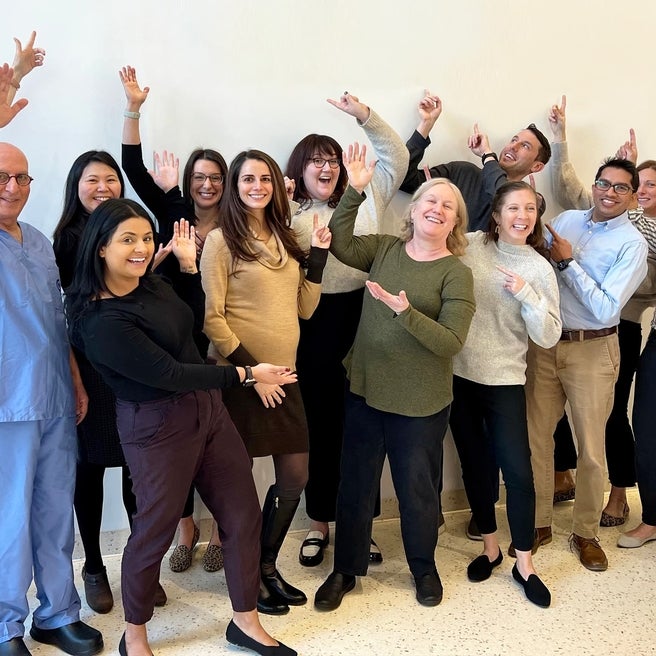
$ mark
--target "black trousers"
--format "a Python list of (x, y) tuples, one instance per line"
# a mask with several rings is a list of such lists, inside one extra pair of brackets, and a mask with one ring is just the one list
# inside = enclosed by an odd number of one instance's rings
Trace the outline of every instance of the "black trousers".
[(642, 504), (642, 522), (656, 527), (656, 425), (654, 418), (656, 403), (656, 332), (652, 329), (645, 347), (639, 360), (636, 381), (633, 410), (633, 425), (635, 433), (636, 468), (638, 485)]
[[(364, 289), (359, 289), (351, 292), (332, 294), (322, 294), (318, 307), (310, 319), (300, 321), (300, 338), (297, 356), (297, 370), (309, 431), (309, 446), (308, 481), (305, 489), (306, 509), (309, 517), (315, 521), (328, 522), (335, 520), (336, 502), (340, 478), (340, 466), (344, 425), (344, 394), (346, 387), (346, 374), (342, 361), (352, 346), (360, 318)], [(376, 501), (375, 516), (380, 515), (380, 493)]]
[(346, 422), (342, 455), (341, 479), (338, 493), (334, 561), (336, 570), (350, 575), (366, 575), (368, 566), (372, 524), (376, 497), (379, 493), (381, 473), (386, 455), (389, 461), (392, 478), (399, 505), (402, 538), (407, 561), (412, 574), (417, 577), (434, 571), (440, 507), (439, 484), (441, 477), (443, 442), (448, 423), (449, 407), (427, 417), (411, 417), (377, 410), (367, 405), (363, 398), (348, 391), (346, 398)]
[(525, 392), (523, 385), (483, 385), (454, 375), (454, 399), (451, 412), (450, 426), (460, 458), (465, 488), (472, 512), (481, 533), (488, 534), (496, 531), (495, 501), (498, 497), (498, 469), (502, 471), (507, 493), (507, 514), (513, 543), (519, 551), (528, 551), (532, 548), (535, 525), (535, 495), (527, 425)]

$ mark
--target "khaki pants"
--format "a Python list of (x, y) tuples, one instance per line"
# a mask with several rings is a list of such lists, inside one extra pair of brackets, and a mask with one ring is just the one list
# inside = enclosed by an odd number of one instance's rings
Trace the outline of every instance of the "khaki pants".
[(616, 334), (580, 342), (561, 341), (550, 349), (543, 349), (530, 342), (527, 357), (527, 380), (526, 387), (528, 423), (532, 465), (536, 490), (536, 527), (551, 527), (553, 511), (554, 473), (554, 429), (563, 414), (566, 400), (570, 402), (572, 422), (578, 446), (576, 495), (573, 516), (573, 532), (583, 538), (597, 537), (602, 509), (605, 478), (605, 426), (612, 407), (614, 390), (619, 368), (619, 349)]

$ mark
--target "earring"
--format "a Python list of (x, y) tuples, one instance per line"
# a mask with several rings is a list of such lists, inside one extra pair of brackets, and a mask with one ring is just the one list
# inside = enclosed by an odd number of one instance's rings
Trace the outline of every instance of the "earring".
[(499, 234), (500, 230), (499, 228), (499, 224), (497, 224), (495, 228), (495, 233), (498, 234)]

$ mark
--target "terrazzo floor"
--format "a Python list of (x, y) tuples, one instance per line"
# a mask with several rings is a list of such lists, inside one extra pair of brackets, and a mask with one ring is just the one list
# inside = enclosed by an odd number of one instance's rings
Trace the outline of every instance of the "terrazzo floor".
[[(293, 531), (285, 542), (279, 564), (286, 578), (308, 594), (309, 603), (282, 617), (261, 616), (264, 626), (275, 636), (305, 656), (380, 656), (409, 654), (421, 656), (618, 654), (641, 656), (656, 653), (656, 541), (632, 551), (615, 547), (620, 528), (601, 528), (601, 541), (610, 562), (608, 571), (599, 574), (584, 569), (569, 550), (568, 541), (572, 502), (555, 506), (554, 541), (537, 552), (535, 565), (552, 592), (552, 608), (540, 609), (526, 601), (520, 587), (511, 578), (512, 559), (506, 557), (487, 582), (469, 583), (465, 572), (468, 562), (480, 552), (480, 544), (468, 540), (464, 534), (470, 513), (461, 511), (446, 514), (447, 531), (440, 536), (436, 557), (445, 592), (443, 603), (436, 608), (425, 608), (415, 602), (414, 587), (403, 554), (398, 520), (377, 521), (373, 533), (384, 554), (384, 563), (370, 568), (369, 576), (359, 580), (354, 591), (347, 595), (338, 611), (323, 614), (312, 609), (313, 593), (332, 569), (332, 544), (322, 565), (311, 569), (300, 567), (296, 557), (305, 532)], [(157, 609), (148, 629), (156, 656), (196, 656), (248, 653), (227, 645), (223, 637), (230, 614), (224, 575), (205, 573), (200, 563), (203, 546), (196, 550), (193, 568), (182, 574), (171, 573), (165, 560), (161, 579), (170, 599), (164, 608)], [(120, 600), (109, 615), (95, 615), (83, 601), (82, 618), (104, 632), (105, 654), (116, 654), (123, 627)], [(105, 560), (115, 596), (119, 601), (120, 556), (108, 556)], [(640, 520), (640, 506), (637, 491), (630, 491), (629, 504), (632, 510), (627, 526), (632, 529)], [(35, 656), (53, 656), (62, 652), (26, 638), (26, 644)], [(500, 537), (504, 554), (509, 542), (504, 507), (499, 508)], [(83, 594), (79, 574), (83, 563), (75, 560), (77, 588)]]

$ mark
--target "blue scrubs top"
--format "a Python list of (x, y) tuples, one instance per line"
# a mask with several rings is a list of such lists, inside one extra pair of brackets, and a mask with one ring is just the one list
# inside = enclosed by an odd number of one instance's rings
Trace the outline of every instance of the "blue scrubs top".
[(51, 244), (43, 234), (31, 225), (19, 221), (23, 239), (22, 244), (6, 232), (0, 229), (0, 422), (29, 421), (74, 416), (75, 406), (69, 360), (69, 347), (63, 310), (58, 271)]

